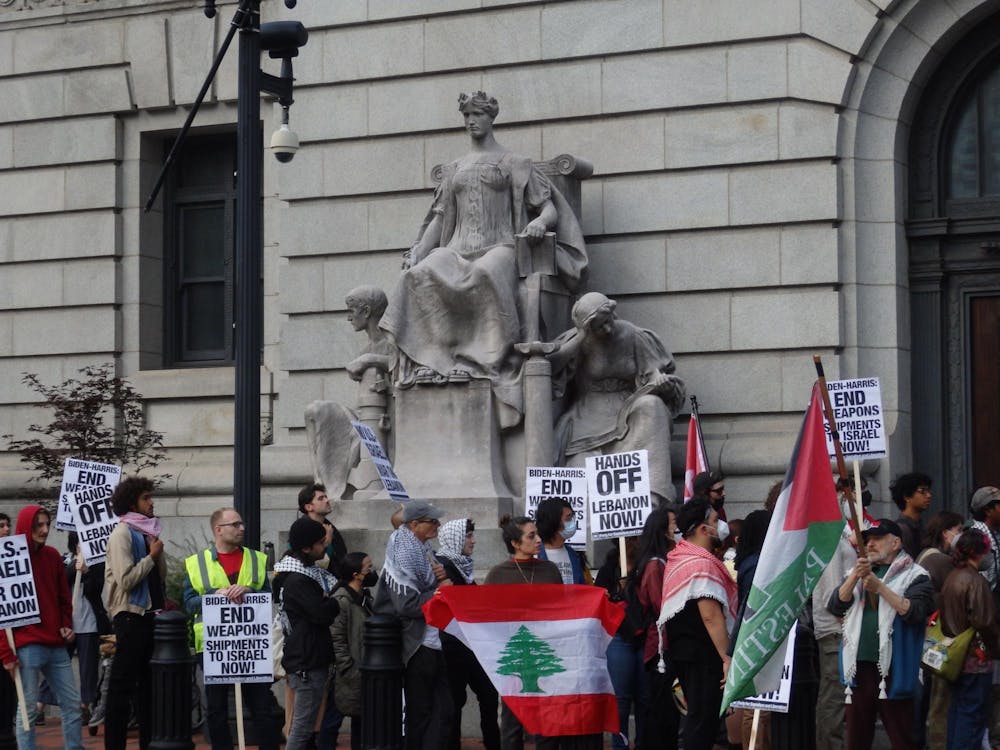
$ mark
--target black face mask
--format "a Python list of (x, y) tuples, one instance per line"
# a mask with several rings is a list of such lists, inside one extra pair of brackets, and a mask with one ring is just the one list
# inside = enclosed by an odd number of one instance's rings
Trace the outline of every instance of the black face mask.
[(378, 574), (373, 570), (366, 574), (361, 584), (365, 587), (372, 587), (376, 585), (378, 581)]
[(867, 507), (871, 505), (873, 498), (872, 493), (866, 489), (862, 491), (861, 496), (863, 507)]

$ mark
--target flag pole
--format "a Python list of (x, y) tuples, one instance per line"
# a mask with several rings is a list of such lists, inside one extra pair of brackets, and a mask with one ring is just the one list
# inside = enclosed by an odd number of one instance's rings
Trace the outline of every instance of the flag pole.
[[(25, 732), (31, 732), (31, 724), (30, 724), (20, 672), (20, 666), (16, 661), (12, 672), (11, 672), (15, 686), (17, 696), (20, 709), (20, 716), (22, 721), (22, 725)], [(16, 648), (12, 628), (5, 628), (5, 634), (10, 648), (16, 657)]]
[(749, 741), (749, 746), (746, 750), (755, 750), (757, 742), (756, 742), (758, 734), (760, 715), (760, 709), (754, 709), (750, 736)]
[(238, 746), (239, 750), (246, 750), (245, 731), (243, 713), (243, 705), (242, 684), (237, 682), (234, 686), (235, 688), (235, 706)]
[(842, 482), (837, 485), (844, 485), (843, 491), (847, 494), (851, 517), (854, 526), (855, 538), (859, 557), (865, 557), (865, 549), (861, 533), (861, 525), (855, 500), (854, 491), (850, 484), (849, 476), (840, 441), (839, 433), (833, 411), (830, 402), (821, 356), (813, 354), (813, 359), (820, 384), (825, 416), (830, 429), (836, 456), (838, 475)]
[(705, 461), (706, 471), (711, 471), (710, 465), (703, 435), (700, 416), (697, 399), (695, 395), (690, 396), (692, 411), (696, 419), (697, 435), (701, 451)]

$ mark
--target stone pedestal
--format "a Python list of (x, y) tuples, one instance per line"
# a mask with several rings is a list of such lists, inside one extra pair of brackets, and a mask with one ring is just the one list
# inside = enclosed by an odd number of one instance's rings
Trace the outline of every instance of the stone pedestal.
[(490, 383), (485, 380), (474, 379), (466, 383), (450, 383), (445, 385), (421, 384), (395, 391), (395, 442), (394, 469), (411, 497), (429, 499), (449, 512), (449, 518), (460, 514), (474, 519), (478, 525), (495, 527), (499, 514), (512, 512), (512, 493), (504, 476), (499, 430)]

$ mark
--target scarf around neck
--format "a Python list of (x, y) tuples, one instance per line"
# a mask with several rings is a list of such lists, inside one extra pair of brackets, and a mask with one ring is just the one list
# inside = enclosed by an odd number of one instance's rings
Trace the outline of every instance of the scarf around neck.
[(439, 542), (438, 555), (452, 562), (465, 579), (466, 583), (472, 583), (474, 566), (472, 557), (463, 554), (466, 538), (467, 519), (462, 518), (449, 521), (440, 527), (438, 536)]
[[(860, 580), (853, 591), (853, 603), (844, 619), (842, 649), (842, 665), (845, 688), (845, 703), (852, 703), (852, 683), (857, 671), (857, 656), (863, 616), (865, 591)], [(878, 670), (881, 677), (879, 688), (879, 699), (887, 699), (886, 678), (889, 673), (892, 657), (892, 631), (897, 612), (883, 597), (878, 597)], [(928, 575), (902, 548), (881, 579), (896, 595), (903, 596), (906, 589), (918, 575)]]
[(162, 531), (161, 522), (157, 517), (148, 517), (144, 515), (133, 511), (129, 511), (118, 519), (127, 525), (131, 528), (149, 537), (159, 537)]
[(332, 592), (336, 585), (336, 579), (327, 571), (314, 565), (306, 566), (297, 558), (292, 555), (286, 555), (274, 565), (274, 573), (297, 573), (308, 577), (320, 585), (326, 595)]
[(732, 631), (737, 611), (737, 586), (725, 565), (707, 550), (683, 539), (667, 554), (661, 594), (662, 606), (657, 622), (658, 644), (658, 670), (662, 675), (667, 670), (664, 655), (664, 624), (683, 610), (688, 601), (705, 598), (712, 599), (720, 603), (724, 615), (727, 633)]
[(391, 534), (388, 544), (383, 569), (383, 577), (387, 586), (401, 596), (408, 590), (423, 593), (436, 587), (436, 578), (427, 556), (434, 554), (429, 542), (421, 542), (408, 527), (402, 526)]
[(735, 621), (737, 606), (737, 585), (722, 562), (707, 550), (683, 539), (668, 554), (662, 592), (662, 607), (657, 623), (661, 626), (684, 609), (688, 601), (708, 598), (719, 602), (724, 614), (727, 632), (731, 632)]

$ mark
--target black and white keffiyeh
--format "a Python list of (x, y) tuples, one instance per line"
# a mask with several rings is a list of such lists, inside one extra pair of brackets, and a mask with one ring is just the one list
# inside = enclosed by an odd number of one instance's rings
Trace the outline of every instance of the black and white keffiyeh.
[(421, 542), (407, 526), (401, 526), (389, 537), (383, 569), (383, 577), (387, 586), (398, 594), (403, 594), (408, 589), (421, 593), (436, 588), (436, 577), (431, 566), (429, 558), (434, 554), (429, 542)]
[(297, 558), (291, 555), (287, 555), (275, 564), (274, 569), (275, 573), (297, 573), (307, 576), (320, 585), (325, 594), (330, 594), (336, 585), (336, 578), (329, 572), (314, 565), (306, 566)]
[(440, 527), (438, 535), (439, 544), (438, 555), (451, 561), (465, 578), (466, 583), (473, 583), (473, 560), (471, 556), (463, 554), (466, 538), (467, 519), (462, 518), (449, 521)]

